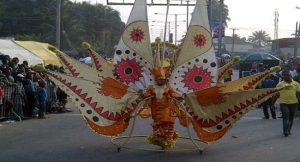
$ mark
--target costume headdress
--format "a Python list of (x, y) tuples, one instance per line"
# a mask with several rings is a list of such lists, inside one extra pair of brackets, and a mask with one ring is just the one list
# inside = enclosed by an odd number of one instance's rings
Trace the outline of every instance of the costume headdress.
[(167, 79), (168, 76), (169, 78), (170, 72), (168, 67), (162, 67), (161, 55), (159, 43), (156, 50), (155, 57), (154, 67), (151, 71), (151, 72), (154, 76), (155, 80), (163, 79)]

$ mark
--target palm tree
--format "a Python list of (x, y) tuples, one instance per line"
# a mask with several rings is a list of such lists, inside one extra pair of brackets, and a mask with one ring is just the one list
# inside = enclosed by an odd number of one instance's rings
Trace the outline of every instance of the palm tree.
[(270, 39), (269, 34), (266, 33), (266, 31), (261, 30), (259, 31), (252, 32), (252, 36), (249, 36), (248, 41), (254, 44), (254, 46), (261, 47), (265, 46), (266, 45), (270, 42)]
[[(220, 19), (220, 4), (219, 0), (213, 0), (212, 3), (212, 14), (213, 12), (212, 16), (213, 22), (214, 22)], [(223, 14), (223, 20), (225, 23), (227, 27), (227, 22), (230, 21), (229, 14), (229, 10), (227, 5), (225, 4), (224, 3)]]

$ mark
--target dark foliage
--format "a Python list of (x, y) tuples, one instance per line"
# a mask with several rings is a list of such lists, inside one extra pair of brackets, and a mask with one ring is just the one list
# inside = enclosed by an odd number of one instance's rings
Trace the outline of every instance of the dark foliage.
[[(64, 51), (68, 51), (69, 54), (76, 55), (86, 53), (80, 44), (84, 41), (90, 42), (96, 51), (107, 54), (107, 56), (112, 55), (113, 51), (113, 46), (118, 43), (121, 34), (125, 26), (125, 24), (121, 21), (119, 12), (107, 6), (103, 6), (102, 4), (94, 5), (87, 3), (76, 3), (66, 0), (62, 0), (62, 15), (61, 38), (61, 49)], [(55, 45), (56, 21), (56, 9), (57, 5), (55, 0), (0, 0), (0, 37), (13, 37), (19, 40), (32, 40), (50, 43), (50, 44)]]

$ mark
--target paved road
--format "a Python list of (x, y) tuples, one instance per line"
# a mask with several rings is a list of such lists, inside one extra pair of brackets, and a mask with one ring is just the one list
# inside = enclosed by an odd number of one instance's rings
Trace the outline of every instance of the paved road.
[[(21, 162), (50, 161), (76, 162), (79, 161), (141, 161), (210, 161), (215, 162), (266, 161), (291, 161), (300, 162), (300, 121), (296, 119), (292, 133), (288, 138), (282, 137), (282, 126), (281, 119), (271, 120), (261, 119), (262, 113), (260, 109), (253, 111), (235, 125), (223, 138), (215, 142), (211, 143), (201, 156), (197, 151), (181, 152), (170, 152), (164, 153), (123, 149), (118, 153), (115, 146), (110, 143), (110, 139), (96, 134), (89, 129), (77, 111), (71, 113), (57, 114), (50, 114), (47, 119), (34, 119), (10, 124), (0, 123), (0, 162), (6, 162), (23, 161)], [(149, 125), (151, 121), (147, 120), (138, 119), (135, 134), (148, 134), (151, 129)], [(186, 128), (177, 127), (181, 135), (186, 135)], [(135, 145), (144, 146), (143, 144), (132, 141), (129, 146)], [(181, 144), (190, 146), (189, 141), (185, 141)]]

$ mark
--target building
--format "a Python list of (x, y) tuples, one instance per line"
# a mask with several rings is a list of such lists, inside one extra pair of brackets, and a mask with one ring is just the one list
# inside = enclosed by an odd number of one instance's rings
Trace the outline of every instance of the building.
[[(272, 52), (277, 54), (280, 55), (280, 54), (287, 58), (290, 58), (296, 55), (297, 56), (299, 57), (300, 55), (300, 40), (297, 42), (296, 38), (280, 38), (282, 39), (274, 40), (272, 43)], [(297, 43), (297, 49), (295, 48), (296, 46)]]
[[(233, 37), (226, 36), (225, 37), (222, 42), (224, 45), (225, 43), (225, 50), (223, 44), (222, 46), (222, 53), (229, 53), (232, 55), (237, 55), (248, 52), (262, 52), (271, 53), (271, 46), (269, 46), (258, 48), (253, 47), (253, 44), (248, 42), (245, 41), (247, 40), (238, 39), (240, 40), (235, 40), (234, 44), (233, 45), (232, 38)], [(217, 40), (214, 40), (214, 46), (217, 52), (218, 46), (218, 44)]]

